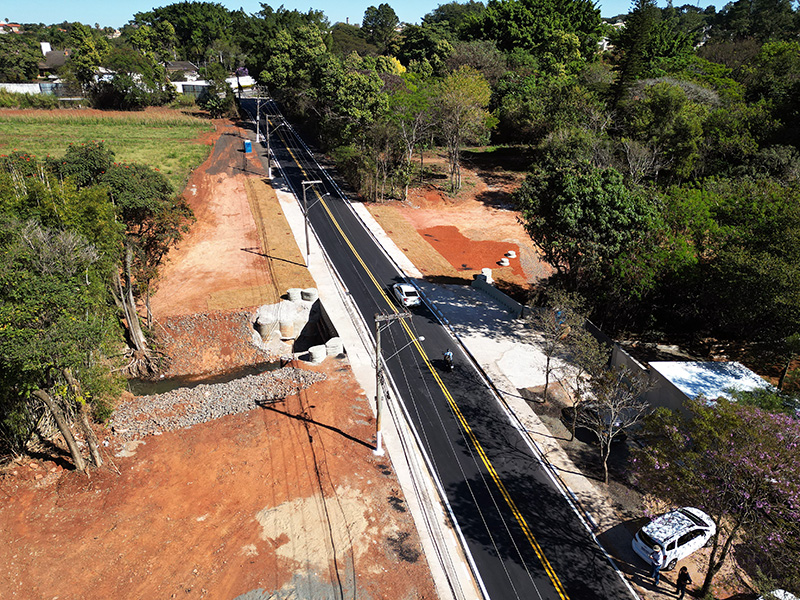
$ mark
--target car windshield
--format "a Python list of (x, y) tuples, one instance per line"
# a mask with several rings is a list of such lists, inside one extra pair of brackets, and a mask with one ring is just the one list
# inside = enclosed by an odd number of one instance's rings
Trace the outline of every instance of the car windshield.
[(684, 509), (681, 509), (680, 512), (682, 514), (692, 521), (695, 524), (699, 526), (708, 526), (706, 522), (701, 519), (693, 513)]
[(405, 295), (409, 297), (417, 297), (418, 295), (418, 293), (414, 290), (405, 290)]
[(658, 542), (651, 537), (644, 531), (640, 530), (638, 534), (642, 542), (647, 546), (651, 548), (655, 546)]

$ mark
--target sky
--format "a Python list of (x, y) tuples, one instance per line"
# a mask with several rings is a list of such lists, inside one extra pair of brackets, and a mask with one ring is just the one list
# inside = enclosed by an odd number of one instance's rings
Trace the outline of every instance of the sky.
[[(130, 21), (135, 13), (148, 11), (156, 7), (172, 4), (179, 0), (26, 0), (0, 0), (0, 19), (20, 23), (35, 23), (54, 24), (64, 22), (79, 22), (92, 26), (96, 24), (118, 28)], [(449, 0), (373, 0), (353, 1), (331, 0), (276, 0), (264, 3), (276, 8), (282, 5), (287, 9), (305, 12), (312, 8), (324, 12), (331, 24), (348, 21), (352, 24), (360, 24), (367, 7), (387, 2), (395, 11), (400, 21), (408, 23), (419, 23), (422, 17)], [(629, 12), (631, 0), (599, 0), (598, 4), (604, 17), (610, 17)], [(231, 10), (243, 9), (248, 13), (259, 12), (261, 3), (257, 0), (211, 0), (222, 4)], [(712, 2), (698, 0), (699, 4), (704, 7)], [(715, 3), (719, 10), (728, 0)], [(683, 1), (677, 0), (675, 6), (683, 5)], [(659, 0), (658, 4), (664, 7), (665, 1)]]

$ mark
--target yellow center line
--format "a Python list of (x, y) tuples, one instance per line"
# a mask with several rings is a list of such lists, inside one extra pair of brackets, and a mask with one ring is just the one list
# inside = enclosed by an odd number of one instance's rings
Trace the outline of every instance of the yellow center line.
[[(406, 321), (401, 319), (401, 324), (440, 388), (457, 419), (493, 480), (544, 568), (548, 576), (562, 600), (569, 600), (563, 585), (532, 532), (524, 516), (517, 506), (469, 424), (439, 374), (430, 361), (424, 349)], [(377, 280), (357, 251), (345, 233), (332, 213), (323, 196), (315, 189), (315, 195), (326, 211), (332, 222), (355, 257), (388, 305), (397, 314), (397, 309), (387, 296), (383, 287)], [(285, 146), (304, 176), (309, 176), (281, 134)]]

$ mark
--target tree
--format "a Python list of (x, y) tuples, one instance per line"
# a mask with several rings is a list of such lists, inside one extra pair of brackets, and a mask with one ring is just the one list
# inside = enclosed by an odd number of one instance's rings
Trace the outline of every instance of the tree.
[[(97, 251), (82, 236), (70, 231), (47, 230), (34, 221), (22, 222), (8, 220), (0, 223), (0, 327), (3, 333), (0, 337), (0, 396), (3, 407), (1, 429), (8, 444), (23, 446), (32, 432), (36, 430), (46, 439), (50, 433), (42, 428), (41, 407), (55, 419), (57, 427), (67, 445), (77, 470), (85, 469), (85, 461), (70, 428), (75, 412), (80, 416), (78, 422), (96, 466), (101, 464), (99, 449), (88, 419), (87, 404), (92, 398), (93, 392), (101, 387), (93, 370), (101, 358), (110, 330), (103, 290), (106, 273), (99, 269), (103, 264)], [(86, 394), (82, 390), (77, 378), (83, 378), (88, 385)]]
[(70, 66), (78, 82), (85, 88), (92, 83), (97, 72), (104, 60), (110, 48), (104, 36), (96, 34), (91, 28), (75, 22), (70, 35), (74, 51), (70, 59)]
[(627, 188), (620, 173), (611, 168), (599, 169), (583, 162), (572, 169), (563, 168), (552, 171), (529, 175), (515, 195), (524, 227), (534, 241), (543, 251), (545, 260), (573, 285), (601, 274), (616, 258), (627, 252), (638, 243), (652, 226), (654, 206), (636, 190)]
[(505, 58), (494, 42), (481, 40), (472, 42), (459, 42), (454, 45), (452, 52), (446, 61), (448, 69), (452, 71), (458, 70), (461, 66), (468, 65), (484, 76), (493, 87), (507, 70), (507, 66)]
[(761, 552), (784, 552), (782, 540), (796, 533), (800, 519), (800, 480), (796, 477), (800, 464), (800, 421), (784, 414), (767, 413), (755, 407), (741, 405), (721, 399), (713, 404), (700, 397), (685, 404), (686, 417), (662, 408), (646, 419), (644, 448), (635, 454), (634, 465), (638, 485), (641, 489), (677, 506), (695, 506), (707, 512), (714, 520), (717, 530), (712, 539), (708, 567), (700, 594), (703, 598), (710, 592), (712, 583), (740, 534), (767, 541)]
[(204, 75), (209, 85), (198, 100), (198, 104), (209, 112), (213, 118), (218, 118), (232, 115), (235, 108), (235, 98), (232, 90), (226, 80), (228, 73), (220, 63), (213, 62), (204, 71)]
[(395, 12), (388, 3), (382, 3), (378, 7), (370, 6), (366, 9), (362, 22), (362, 28), (365, 32), (367, 41), (377, 47), (380, 54), (385, 54), (392, 44), (396, 36), (396, 29), (399, 24), (399, 20)]
[(403, 171), (401, 175), (403, 187), (402, 199), (406, 199), (411, 179), (412, 162), (417, 145), (427, 136), (433, 125), (431, 116), (432, 100), (432, 91), (430, 86), (423, 82), (415, 83), (408, 80), (405, 85), (389, 97), (389, 116), (396, 128), (403, 147)]
[(115, 277), (112, 291), (115, 301), (123, 314), (132, 349), (129, 353), (129, 362), (125, 369), (133, 375), (147, 375), (157, 370), (157, 362), (149, 346), (141, 324), (137, 308), (137, 300), (144, 300), (149, 322), (150, 318), (149, 299), (161, 265), (169, 249), (177, 244), (188, 230), (188, 225), (193, 218), (193, 213), (183, 198), (175, 196), (170, 184), (161, 173), (139, 164), (113, 164), (101, 178), (117, 210), (118, 218), (126, 226), (121, 252), (119, 276)]
[(331, 51), (341, 57), (345, 57), (352, 52), (357, 52), (360, 56), (375, 55), (379, 54), (377, 47), (369, 43), (365, 38), (363, 30), (356, 25), (352, 25), (347, 23), (336, 23), (331, 29)]
[(360, 69), (361, 62), (351, 68), (334, 57), (329, 55), (325, 68), (321, 70), (316, 92), (320, 101), (322, 114), (321, 123), (323, 133), (328, 144), (335, 145), (352, 142), (363, 147), (367, 135), (371, 126), (386, 113), (388, 106), (388, 96), (382, 92), (383, 81), (375, 71)]
[[(189, 60), (196, 61), (203, 59), (207, 48), (211, 47), (219, 40), (229, 41), (233, 33), (233, 22), (231, 13), (222, 4), (209, 2), (183, 1), (156, 8), (148, 12), (142, 12), (134, 14), (134, 22), (138, 25), (148, 25), (156, 31), (158, 36), (156, 46), (160, 46), (160, 51), (167, 55), (176, 41), (180, 55)], [(172, 26), (172, 32), (164, 24), (166, 23)]]
[(439, 26), (426, 24), (421, 26), (415, 25), (407, 25), (401, 33), (396, 54), (397, 58), (406, 66), (425, 62), (429, 64), (435, 74), (441, 74), (444, 69), (447, 59), (453, 51), (453, 47), (444, 30)]
[(574, 57), (559, 57), (551, 56), (559, 48), (563, 49), (565, 39), (573, 40), (579, 61), (590, 60), (595, 54), (601, 25), (600, 12), (595, 3), (587, 0), (492, 0), (483, 11), (471, 13), (465, 20), (462, 30), (464, 38), (472, 40), (492, 40), (501, 51), (509, 52), (520, 49), (530, 52), (538, 59), (550, 54), (549, 59), (556, 58), (559, 63), (565, 58), (570, 62)]
[(42, 57), (40, 52), (25, 40), (16, 35), (1, 35), (0, 40), (0, 81), (12, 83), (27, 82), (36, 79), (38, 72), (38, 64)]
[(259, 82), (265, 85), (278, 97), (286, 99), (296, 114), (305, 115), (305, 109), (313, 99), (313, 90), (318, 84), (317, 77), (325, 74), (324, 64), (328, 54), (323, 35), (319, 27), (313, 24), (302, 24), (293, 29), (280, 29), (264, 46), (264, 51), (268, 52), (260, 68), (258, 78)]
[(439, 134), (443, 139), (447, 148), (448, 160), (450, 171), (450, 185), (452, 192), (461, 188), (460, 154), (463, 144), (470, 141), (477, 141), (486, 136), (495, 123), (491, 114), (486, 110), (489, 104), (491, 92), (489, 84), (483, 76), (470, 67), (464, 66), (443, 79), (436, 87), (435, 98), (435, 112), (439, 127)]
[(603, 483), (608, 483), (608, 462), (613, 442), (620, 436), (644, 418), (652, 409), (643, 395), (650, 386), (644, 378), (633, 373), (625, 367), (614, 367), (605, 369), (590, 381), (590, 398), (579, 405), (576, 411), (576, 425), (588, 429), (597, 437), (604, 475)]
[(485, 8), (483, 2), (472, 0), (465, 2), (450, 2), (440, 5), (422, 18), (423, 25), (440, 25), (444, 27), (451, 33), (458, 36), (464, 24), (471, 15), (479, 16)]
[[(666, 166), (675, 177), (684, 179), (691, 176), (700, 157), (700, 149), (704, 140), (703, 124), (708, 111), (707, 103), (690, 99), (689, 93), (696, 92), (695, 99), (702, 94), (702, 90), (696, 90), (697, 86), (686, 86), (679, 82), (673, 81), (658, 81), (652, 85), (637, 86), (636, 98), (621, 104), (627, 118), (627, 127), (632, 136), (648, 145), (663, 155)], [(712, 94), (707, 101), (709, 105), (717, 98)], [(691, 90), (687, 94), (687, 87)]]
[(627, 19), (623, 30), (614, 41), (614, 45), (619, 56), (615, 69), (617, 73), (617, 78), (612, 92), (614, 105), (618, 104), (631, 84), (635, 82), (645, 70), (645, 55), (658, 11), (654, 0), (636, 0), (633, 9)]
[[(556, 372), (561, 373), (560, 381), (566, 392), (572, 391), (571, 397), (575, 404), (580, 400), (584, 374), (596, 372), (595, 366), (599, 367), (607, 361), (594, 361), (594, 338), (588, 339), (586, 329), (585, 302), (580, 296), (556, 288), (549, 292), (545, 305), (540, 307), (531, 307), (528, 323), (542, 338), (541, 349), (546, 358), (545, 367), (545, 383), (542, 395), (542, 402), (547, 403), (550, 378)], [(592, 361), (583, 360), (588, 358), (592, 355)], [(572, 365), (564, 364), (572, 361)]]

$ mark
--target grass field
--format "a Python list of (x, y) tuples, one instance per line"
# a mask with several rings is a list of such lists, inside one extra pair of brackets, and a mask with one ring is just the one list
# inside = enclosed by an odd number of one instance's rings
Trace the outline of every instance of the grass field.
[(78, 143), (102, 139), (115, 154), (115, 160), (119, 162), (138, 162), (158, 169), (167, 176), (176, 190), (182, 190), (190, 172), (205, 160), (212, 148), (199, 141), (200, 136), (214, 129), (210, 121), (184, 114), (176, 110), (162, 108), (136, 112), (128, 112), (85, 110), (0, 110), (0, 154), (7, 154), (15, 150), (26, 151), (38, 156), (62, 156), (70, 143)]

